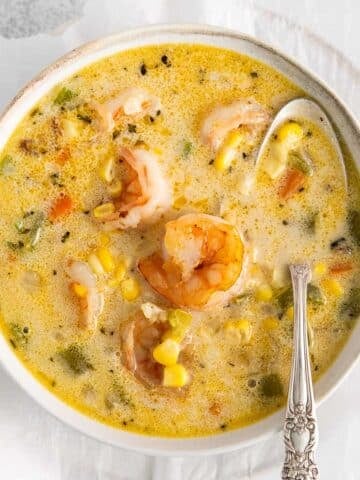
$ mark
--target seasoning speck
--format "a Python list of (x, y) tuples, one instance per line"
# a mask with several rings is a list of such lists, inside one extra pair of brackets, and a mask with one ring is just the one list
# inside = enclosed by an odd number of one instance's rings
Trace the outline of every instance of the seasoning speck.
[(256, 71), (252, 71), (251, 73), (250, 71), (250, 76), (253, 78), (258, 78), (259, 75), (258, 74)]
[(142, 76), (143, 74), (143, 76), (147, 74), (147, 69), (145, 64), (143, 62), (140, 67), (140, 72)]
[(131, 133), (136, 133), (136, 125), (132, 124), (128, 124), (128, 132)]
[(65, 243), (70, 236), (70, 232), (68, 231), (66, 231), (63, 235), (61, 239), (61, 242), (64, 243)]

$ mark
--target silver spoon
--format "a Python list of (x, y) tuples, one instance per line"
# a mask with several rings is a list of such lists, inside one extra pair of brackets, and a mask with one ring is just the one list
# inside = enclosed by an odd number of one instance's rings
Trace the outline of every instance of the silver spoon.
[(255, 164), (257, 168), (264, 153), (268, 143), (272, 136), (281, 124), (289, 120), (298, 120), (305, 119), (309, 120), (321, 128), (325, 133), (329, 139), (340, 161), (342, 168), (342, 173), (345, 186), (347, 188), (347, 180), (345, 164), (340, 146), (335, 132), (329, 119), (326, 114), (320, 106), (312, 100), (305, 98), (297, 98), (290, 101), (286, 104), (278, 111), (273, 120), (265, 135), (257, 153)]
[(318, 480), (318, 469), (314, 459), (314, 454), (317, 442), (317, 424), (308, 347), (306, 310), (307, 298), (307, 285), (311, 278), (311, 271), (308, 264), (295, 264), (290, 266), (293, 289), (294, 305), (294, 344), (286, 414), (284, 429), (285, 459), (282, 474), (282, 480), (292, 480), (296, 479), (307, 480)]

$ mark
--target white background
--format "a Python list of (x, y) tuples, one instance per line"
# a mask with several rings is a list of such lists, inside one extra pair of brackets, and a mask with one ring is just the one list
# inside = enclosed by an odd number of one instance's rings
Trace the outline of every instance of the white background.
[[(159, 21), (181, 22), (196, 21), (227, 25), (251, 32), (251, 8), (258, 12), (258, 6), (278, 15), (264, 15), (266, 23), (254, 26), (255, 34), (294, 54), (325, 77), (359, 116), (360, 107), (353, 81), (350, 89), (349, 76), (357, 75), (358, 86), (360, 59), (360, 2), (356, 0), (333, 1), (329, 0), (281, 0), (249, 2), (235, 1), (216, 1), (116, 0), (90, 0), (85, 6), (83, 18), (58, 35), (16, 40), (0, 40), (0, 72), (1, 78), (0, 105), (4, 105), (22, 84), (48, 63), (70, 48), (94, 37), (130, 26)], [(193, 480), (278, 479), (282, 456), (281, 437), (275, 437), (269, 442), (244, 451), (216, 457), (165, 460), (147, 457), (102, 445), (75, 432), (46, 413), (0, 370), (0, 479), (13, 480), (143, 480), (152, 478), (168, 480), (189, 479)], [(360, 428), (359, 402), (360, 394), (360, 367), (359, 364), (334, 395), (318, 410), (321, 438), (318, 457), (323, 480), (360, 480), (360, 459), (358, 443)], [(55, 22), (41, 22), (41, 8), (51, 9), (62, 8), (59, 18), (63, 18), (68, 2), (37, 1), (33, 2), (32, 12), (44, 32)], [(339, 51), (346, 55), (355, 68), (314, 38), (309, 32), (313, 32)], [(323, 55), (323, 63), (316, 58), (312, 65), (311, 56), (315, 52), (305, 51), (309, 44)], [(12, 2), (0, 1), (0, 9), (11, 9)], [(297, 38), (293, 36), (296, 28), (289, 20), (305, 27), (305, 31), (297, 29)], [(22, 0), (13, 3), (27, 6), (31, 2)]]

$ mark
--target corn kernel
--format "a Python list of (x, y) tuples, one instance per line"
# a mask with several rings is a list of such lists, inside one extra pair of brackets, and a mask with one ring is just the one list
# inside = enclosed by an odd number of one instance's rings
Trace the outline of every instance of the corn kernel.
[(112, 272), (115, 268), (115, 262), (111, 253), (108, 249), (104, 247), (100, 247), (97, 251), (97, 255), (103, 268), (106, 272)]
[(163, 385), (167, 387), (182, 387), (188, 383), (189, 379), (189, 375), (187, 371), (183, 365), (179, 364), (169, 366), (165, 366), (164, 371), (163, 381)]
[(153, 152), (157, 155), (162, 155), (163, 151), (162, 149), (158, 147), (154, 147), (153, 150)]
[(323, 274), (327, 273), (327, 267), (325, 263), (323, 262), (319, 262), (315, 264), (313, 271), (315, 275), (319, 277), (320, 276), (325, 275)]
[(223, 144), (220, 148), (216, 156), (214, 164), (216, 170), (220, 171), (224, 171), (229, 168), (232, 162), (236, 155), (236, 150), (238, 146), (239, 146), (243, 139), (242, 135), (239, 131), (235, 130), (230, 132), (226, 138)]
[(291, 306), (286, 310), (286, 316), (289, 320), (293, 320), (294, 316), (294, 308), (295, 307)]
[(97, 218), (105, 218), (115, 212), (115, 207), (113, 203), (112, 202), (108, 202), (98, 206), (94, 208), (93, 213), (94, 217)]
[(342, 286), (338, 281), (334, 279), (329, 278), (323, 280), (322, 284), (328, 295), (336, 297), (340, 297), (344, 292), (344, 290)]
[(98, 257), (93, 253), (89, 255), (88, 259), (88, 263), (93, 272), (97, 275), (101, 275), (105, 273), (101, 263)]
[(153, 356), (156, 361), (157, 362), (165, 366), (176, 365), (180, 351), (180, 347), (179, 343), (171, 339), (166, 339), (161, 343), (154, 348), (153, 352)]
[(132, 301), (136, 299), (139, 296), (140, 292), (140, 287), (137, 281), (133, 278), (129, 278), (127, 279), (122, 281), (120, 285), (122, 295), (124, 299), (128, 301)]
[(287, 122), (278, 129), (277, 136), (278, 142), (285, 143), (288, 149), (292, 149), (296, 147), (301, 139), (302, 139), (304, 134), (303, 129), (297, 122)]
[(72, 283), (71, 286), (74, 293), (74, 294), (80, 298), (82, 298), (86, 297), (87, 293), (87, 289), (84, 285), (77, 283)]
[(258, 301), (267, 302), (271, 300), (273, 296), (273, 292), (270, 286), (265, 284), (258, 287), (258, 288), (256, 291), (255, 296)]
[(174, 200), (173, 207), (176, 209), (180, 209), (186, 205), (187, 201), (187, 199), (183, 196), (181, 196)]
[(104, 160), (100, 167), (100, 168), (99, 172), (102, 179), (108, 183), (112, 182), (114, 178), (115, 174), (114, 169), (114, 159), (111, 155), (108, 158)]
[(250, 323), (247, 319), (232, 319), (234, 320), (230, 320), (225, 323), (224, 327), (226, 331), (236, 332), (240, 337), (242, 342), (247, 343), (250, 341), (252, 334), (252, 327)]
[(113, 180), (107, 187), (107, 190), (112, 197), (119, 197), (122, 192), (123, 186), (122, 181), (119, 179), (115, 179), (117, 180)]
[(101, 233), (99, 237), (99, 242), (101, 246), (105, 247), (109, 245), (110, 241), (110, 237), (105, 233)]
[(126, 273), (126, 267), (124, 263), (121, 263), (116, 267), (113, 278), (111, 278), (108, 282), (108, 286), (112, 288), (115, 288), (119, 286), (124, 278)]
[(62, 128), (64, 136), (70, 139), (77, 137), (79, 134), (78, 122), (75, 121), (70, 119), (63, 119), (62, 122)]
[(268, 317), (264, 319), (263, 324), (264, 328), (269, 331), (276, 329), (279, 327), (279, 321), (277, 318), (273, 317)]

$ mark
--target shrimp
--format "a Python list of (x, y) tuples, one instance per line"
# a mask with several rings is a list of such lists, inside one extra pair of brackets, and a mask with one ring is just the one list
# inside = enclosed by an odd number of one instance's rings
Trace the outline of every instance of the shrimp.
[(164, 367), (155, 361), (152, 354), (153, 350), (161, 341), (163, 336), (170, 327), (168, 322), (160, 317), (156, 319), (148, 319), (140, 311), (135, 317), (124, 325), (121, 330), (121, 347), (123, 364), (130, 372), (134, 374), (139, 381), (150, 386), (161, 385), (162, 383)]
[(247, 127), (248, 133), (256, 133), (269, 119), (268, 112), (259, 104), (253, 100), (240, 99), (228, 105), (217, 106), (207, 117), (204, 122), (201, 131), (201, 137), (204, 144), (208, 144), (216, 152), (224, 141), (228, 133), (233, 130), (237, 129), (241, 126)]
[(118, 229), (135, 228), (141, 223), (150, 223), (156, 221), (162, 213), (170, 207), (172, 201), (171, 189), (162, 172), (154, 154), (144, 149), (130, 149), (123, 147), (120, 150), (120, 160), (124, 161), (125, 173), (125, 177), (121, 194), (119, 198), (115, 200), (115, 212), (104, 219), (107, 229)]
[(174, 304), (201, 310), (210, 305), (225, 303), (231, 295), (238, 294), (242, 284), (243, 244), (235, 227), (218, 217), (204, 214), (187, 214), (167, 223), (163, 245), (163, 253), (157, 252), (148, 257), (141, 259), (138, 266), (140, 271), (152, 288)]
[(86, 329), (93, 331), (96, 329), (98, 317), (102, 312), (104, 305), (104, 298), (102, 293), (98, 292), (96, 284), (96, 278), (86, 262), (69, 260), (66, 271), (71, 282), (71, 285), (76, 284), (83, 286), (86, 290), (84, 296), (78, 296), (81, 314), (79, 321), (79, 328)]
[(144, 89), (136, 87), (127, 87), (117, 97), (103, 104), (96, 103), (94, 106), (102, 121), (103, 126), (106, 131), (112, 131), (116, 121), (122, 115), (138, 118), (142, 118), (146, 115), (157, 116), (161, 110), (162, 106), (159, 98), (151, 94)]

